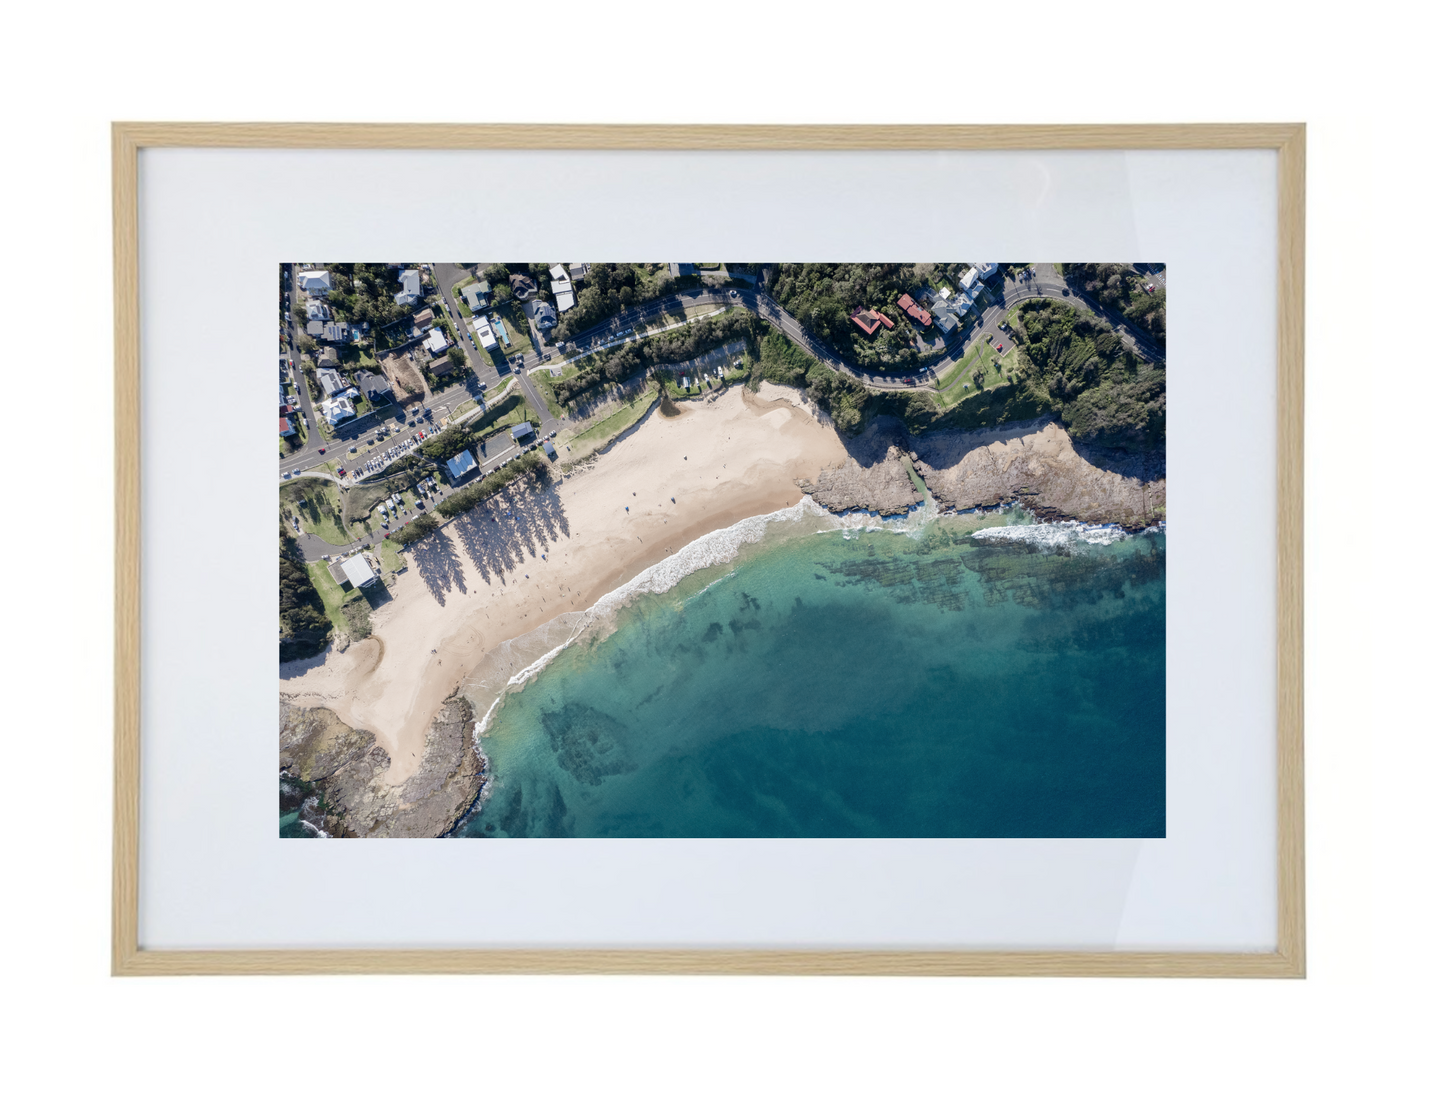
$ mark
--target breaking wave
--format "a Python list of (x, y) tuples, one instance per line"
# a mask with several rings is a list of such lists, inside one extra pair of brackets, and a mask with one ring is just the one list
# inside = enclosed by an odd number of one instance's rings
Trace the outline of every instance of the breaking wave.
[(973, 539), (988, 542), (1005, 543), (1021, 543), (1040, 548), (1055, 549), (1081, 545), (1109, 545), (1127, 537), (1128, 533), (1122, 527), (1112, 524), (1091, 525), (1073, 521), (1000, 526), (980, 529), (972, 534)]

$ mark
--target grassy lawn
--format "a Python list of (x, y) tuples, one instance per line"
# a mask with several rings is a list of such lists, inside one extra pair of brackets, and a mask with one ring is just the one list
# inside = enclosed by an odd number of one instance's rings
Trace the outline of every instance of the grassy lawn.
[(342, 546), (366, 535), (365, 527), (355, 523), (351, 525), (349, 534), (342, 524), (338, 486), (328, 480), (316, 479), (305, 479), (282, 484), (280, 490), (281, 516), (290, 529), (289, 519), (293, 516), (298, 517), (303, 531), (314, 534), (332, 545)]
[[(979, 341), (972, 346), (963, 360), (956, 364), (940, 381), (941, 405), (948, 407), (957, 403), (967, 394), (979, 390), (986, 390), (1007, 381), (1009, 373), (1017, 371), (1017, 351), (1012, 348), (1000, 358), (986, 341)], [(984, 373), (981, 385), (974, 385), (973, 374), (980, 367)]]
[(332, 577), (327, 563), (319, 560), (306, 565), (312, 583), (322, 600), (326, 612), (334, 627), (339, 631), (345, 631), (346, 623), (341, 608), (347, 596), (340, 586)]
[(402, 570), (406, 565), (401, 554), (401, 546), (390, 539), (383, 541), (376, 547), (383, 569), (393, 573)]
[(490, 405), (485, 412), (468, 424), (467, 429), (476, 437), (484, 434), (486, 430), (510, 426), (521, 422), (534, 420), (523, 396), (519, 393), (513, 393)]
[(651, 406), (657, 395), (657, 387), (649, 386), (638, 398), (615, 411), (585, 430), (570, 438), (568, 444), (601, 446), (639, 421)]
[(556, 418), (561, 419), (565, 418), (566, 413), (556, 399), (555, 393), (549, 371), (540, 371), (532, 376), (532, 383), (542, 395), (551, 415)]

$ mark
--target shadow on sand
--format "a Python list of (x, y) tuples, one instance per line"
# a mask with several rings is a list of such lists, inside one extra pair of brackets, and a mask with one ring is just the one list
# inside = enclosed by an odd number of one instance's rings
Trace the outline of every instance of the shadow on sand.
[(453, 588), (465, 593), (460, 553), (467, 556), (487, 584), (495, 579), (504, 582), (504, 574), (518, 568), (526, 556), (544, 554), (553, 543), (571, 533), (556, 485), (545, 476), (521, 480), (451, 521), (444, 529), (412, 546), (412, 557), (416, 568), (440, 605)]

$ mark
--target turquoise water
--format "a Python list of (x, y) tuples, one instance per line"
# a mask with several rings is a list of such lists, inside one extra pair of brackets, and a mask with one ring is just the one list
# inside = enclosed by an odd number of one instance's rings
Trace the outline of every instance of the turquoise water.
[(692, 574), (666, 593), (636, 596), (616, 615), (615, 631), (568, 647), (525, 687), (502, 697), (482, 744), (493, 762), (494, 788), (461, 830), (469, 836), (752, 837), (1160, 837), (1165, 832), (1165, 536), (1159, 532), (1098, 543), (1099, 534), (1059, 525), (996, 528), (976, 537), (980, 525), (1029, 519), (949, 517), (912, 526), (914, 531), (806, 531), (818, 525), (781, 525), (726, 564)]

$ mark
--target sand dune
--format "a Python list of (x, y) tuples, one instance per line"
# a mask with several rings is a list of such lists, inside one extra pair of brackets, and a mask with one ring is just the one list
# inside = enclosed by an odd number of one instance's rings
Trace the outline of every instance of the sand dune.
[(756, 397), (734, 387), (710, 402), (689, 401), (670, 419), (654, 409), (633, 433), (545, 492), (505, 493), (458, 519), (407, 553), (408, 568), (392, 586), (392, 598), (372, 615), (374, 638), (325, 656), (325, 662), (282, 666), (281, 693), (296, 705), (330, 707), (346, 724), (371, 731), (392, 758), (386, 782), (399, 783), (417, 770), (428, 725), (444, 701), (490, 650), (568, 611), (579, 611), (696, 538), (741, 520), (797, 503), (802, 495), (794, 480), (816, 478), (822, 469), (843, 462), (847, 455), (834, 429), (800, 402), (797, 392), (765, 384)]

